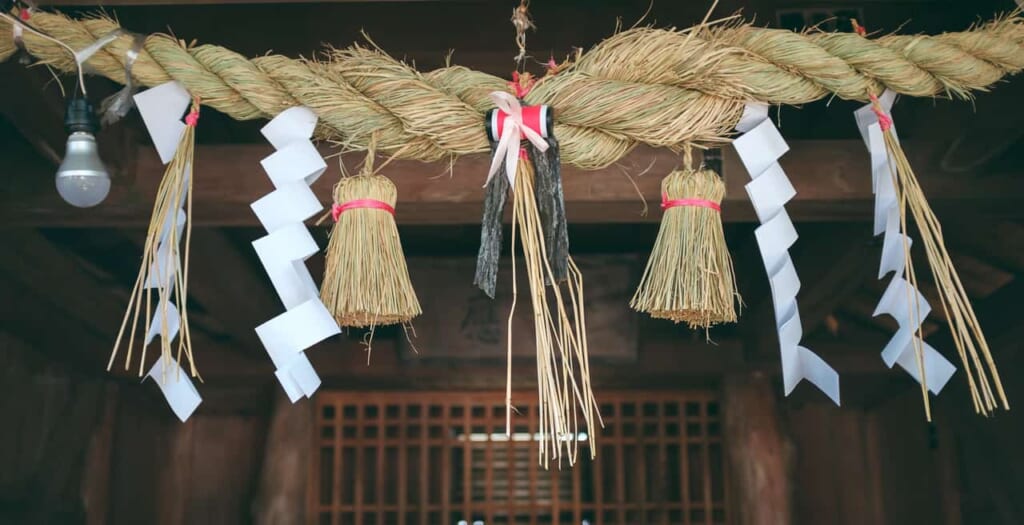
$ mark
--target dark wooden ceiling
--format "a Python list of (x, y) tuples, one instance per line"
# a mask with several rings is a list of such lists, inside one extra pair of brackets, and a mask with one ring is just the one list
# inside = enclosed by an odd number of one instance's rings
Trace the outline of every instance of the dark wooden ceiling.
[[(0, 243), (0, 329), (54, 358), (102, 374), (135, 272), (153, 193), (161, 173), (136, 114), (100, 133), (104, 158), (114, 173), (114, 189), (108, 202), (93, 210), (73, 210), (59, 202), (51, 179), (63, 150), (62, 103), (58, 87), (45, 71), (9, 62), (0, 66), (6, 96), (0, 99)], [(1024, 79), (1013, 78), (969, 103), (940, 100), (901, 100), (894, 112), (909, 154), (944, 224), (947, 241), (971, 297), (1000, 359), (1011, 361), (1020, 346), (1019, 325), (1006, 317), (1022, 305), (1019, 275), (1024, 271), (1024, 151), (1022, 144)], [(802, 237), (792, 252), (804, 286), (799, 297), (808, 344), (845, 375), (866, 376), (901, 389), (914, 387), (902, 373), (886, 370), (877, 355), (896, 327), (870, 315), (884, 287), (874, 276), (880, 246), (870, 235), (871, 200), (867, 162), (850, 113), (858, 104), (838, 100), (779, 110), (782, 131), (794, 148), (782, 161), (800, 194), (790, 209)], [(141, 32), (171, 31), (183, 38), (220, 44), (250, 56), (271, 51), (308, 57), (326, 44), (341, 46), (360, 40), (363, 29), (384, 49), (425, 69), (440, 67), (452, 48), (455, 62), (504, 76), (512, 65), (511, 1), (445, 2), (348, 2), (205, 5), (204, 1), (141, 6), (119, 1), (106, 3), (125, 27)], [(199, 363), (208, 382), (272, 382), (272, 368), (252, 328), (282, 311), (248, 243), (262, 235), (247, 205), (270, 189), (256, 162), (271, 152), (257, 132), (261, 122), (235, 122), (211, 110), (204, 113), (197, 149), (196, 204), (190, 308)], [(726, 230), (746, 304), (740, 325), (712, 330), (709, 337), (661, 322), (638, 319), (639, 356), (634, 363), (611, 363), (595, 372), (603, 384), (702, 382), (733, 368), (778, 369), (766, 278), (753, 240), (753, 215), (742, 188), (747, 177), (726, 150)], [(654, 161), (654, 170), (635, 179), (641, 193), (653, 205), (660, 176), (679, 162), (671, 153), (640, 150), (621, 165), (593, 174), (568, 170), (566, 183), (573, 254), (632, 254), (640, 266), (657, 232), (658, 211), (640, 215), (644, 206), (631, 181)], [(410, 264), (440, 257), (472, 259), (477, 247), (483, 159), (466, 159), (447, 174), (447, 166), (397, 163), (389, 173), (399, 184), (401, 233)], [(504, 378), (499, 364), (411, 359), (401, 350), (401, 332), (378, 332), (372, 365), (367, 368), (358, 333), (332, 339), (309, 352), (328, 383), (386, 388), (445, 384), (471, 377), (479, 383)], [(647, 23), (685, 27), (702, 19), (705, 2), (591, 2), (534, 0), (532, 8), (539, 30), (529, 35), (529, 47), (539, 61), (562, 56), (573, 46), (588, 47), (615, 30), (618, 17), (628, 26), (651, 8)], [(774, 25), (780, 9), (828, 6), (857, 8), (871, 31), (933, 32), (960, 29), (1014, 6), (1009, 1), (793, 2), (721, 2), (719, 15), (739, 9), (762, 24)], [(925, 325), (932, 342), (949, 338), (940, 310)], [(315, 190), (326, 203), (338, 169), (334, 165)], [(90, 79), (90, 93), (111, 93), (116, 87), (103, 79)], [(451, 287), (469, 287), (470, 275), (451, 275)], [(74, 1), (59, 1), (73, 12), (91, 11)], [(315, 276), (322, 270), (322, 257), (309, 261)], [(873, 386), (859, 401), (868, 403), (880, 391)], [(129, 380), (134, 374), (115, 370), (114, 376)], [(611, 297), (625, 309), (629, 297)], [(327, 231), (314, 229), (323, 246)], [(933, 289), (922, 290), (937, 305)], [(941, 350), (953, 358), (949, 342)]]

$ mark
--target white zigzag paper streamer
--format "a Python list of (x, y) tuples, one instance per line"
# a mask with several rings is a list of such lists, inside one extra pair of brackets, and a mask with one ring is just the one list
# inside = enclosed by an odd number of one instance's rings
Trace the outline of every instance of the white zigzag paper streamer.
[[(894, 274), (873, 315), (889, 314), (897, 321), (899, 328), (882, 352), (883, 361), (890, 369), (897, 363), (918, 382), (922, 381), (914, 347), (921, 345), (925, 381), (931, 393), (938, 395), (957, 368), (936, 350), (914, 334), (932, 309), (926, 299), (901, 276), (906, 264), (904, 245), (910, 246), (914, 241), (900, 230), (901, 226), (895, 184), (882, 131), (872, 105), (868, 103), (854, 112), (859, 131), (871, 156), (872, 186), (875, 197), (874, 220), (874, 235), (884, 234), (878, 279), (883, 279), (890, 271)], [(896, 94), (887, 89), (878, 100), (885, 113), (890, 113)], [(889, 129), (897, 138), (895, 125)]]
[[(145, 340), (145, 346), (162, 332), (166, 321), (167, 338), (170, 342), (177, 336), (180, 326), (180, 316), (174, 303), (170, 301), (171, 280), (180, 261), (171, 254), (169, 239), (172, 228), (176, 233), (175, 238), (179, 247), (186, 220), (186, 213), (182, 207), (187, 197), (187, 185), (177, 209), (169, 210), (163, 224), (156, 255), (147, 272), (145, 287), (158, 290), (158, 304)], [(185, 129), (182, 117), (192, 101), (189, 94), (176, 80), (155, 87), (135, 95), (136, 105), (161, 159), (165, 165), (172, 160)], [(201, 398), (193, 383), (175, 359), (161, 356), (150, 370), (146, 377), (154, 379), (172, 409), (183, 423), (201, 403)], [(187, 167), (186, 179), (191, 176), (191, 167)]]
[(256, 332), (274, 364), (278, 379), (292, 403), (303, 397), (310, 397), (322, 383), (304, 351), (318, 342), (340, 332), (338, 325), (321, 301), (317, 287), (304, 262), (320, 249), (302, 222), (322, 210), (322, 205), (309, 187), (327, 168), (311, 139), (318, 117), (306, 107), (293, 107), (281, 113), (260, 130), (277, 151), (260, 162), (276, 189), (250, 206), (269, 234), (251, 243), (287, 311), (257, 327)]
[(790, 149), (767, 115), (768, 106), (761, 104), (748, 104), (736, 129), (744, 134), (734, 140), (733, 144), (752, 179), (745, 187), (761, 224), (754, 232), (770, 282), (779, 341), (785, 394), (789, 395), (801, 380), (807, 379), (836, 403), (840, 404), (839, 381), (837, 372), (812, 351), (799, 345), (803, 335), (796, 298), (800, 282), (788, 251), (799, 237), (783, 205), (797, 194), (777, 160)]

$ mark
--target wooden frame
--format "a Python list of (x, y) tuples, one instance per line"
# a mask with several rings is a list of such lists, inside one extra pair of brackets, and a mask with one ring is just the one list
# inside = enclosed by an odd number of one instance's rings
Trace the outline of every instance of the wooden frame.
[(308, 492), (308, 524), (392, 525), (473, 523), (545, 525), (555, 523), (723, 524), (728, 523), (725, 472), (719, 404), (713, 393), (705, 391), (650, 391), (604, 392), (600, 398), (605, 425), (595, 442), (600, 449), (595, 460), (589, 460), (590, 435), (580, 448), (580, 459), (574, 467), (552, 465), (548, 471), (537, 465), (537, 443), (530, 438), (536, 431), (535, 400), (515, 399), (513, 439), (505, 438), (504, 392), (363, 392), (329, 391), (318, 393)]

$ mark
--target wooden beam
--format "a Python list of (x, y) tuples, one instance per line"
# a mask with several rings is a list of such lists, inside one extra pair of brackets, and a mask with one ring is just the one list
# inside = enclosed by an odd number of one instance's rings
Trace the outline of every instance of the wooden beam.
[(776, 401), (776, 392), (769, 377), (762, 373), (728, 375), (723, 385), (722, 409), (724, 421), (723, 433), (730, 472), (731, 505), (735, 513), (735, 523), (743, 525), (767, 525), (793, 522), (794, 468), (793, 447), (784, 431), (784, 425)]
[[(835, 141), (794, 141), (781, 161), (799, 194), (785, 207), (795, 221), (869, 221), (873, 207), (867, 154), (861, 141)], [(568, 220), (579, 223), (634, 223), (659, 221), (657, 210), (643, 215), (644, 199), (652, 208), (660, 199), (660, 178), (679, 165), (679, 156), (665, 149), (639, 148), (616, 165), (602, 170), (586, 171), (564, 165), (563, 170)], [(454, 165), (397, 160), (382, 171), (399, 186), (397, 221), (406, 224), (474, 224), (480, 221), (484, 180), (489, 160), (484, 154), (460, 158)], [(148, 222), (154, 194), (164, 169), (152, 148), (140, 147), (123, 153), (135, 159), (133, 176), (124, 177), (135, 184), (117, 182), (108, 200), (94, 209), (80, 210), (68, 207), (54, 193), (32, 196), (0, 195), (0, 220), (11, 226), (145, 226)], [(273, 189), (258, 163), (272, 151), (269, 145), (209, 145), (197, 147), (193, 222), (197, 225), (241, 226), (258, 224), (248, 205)], [(1024, 178), (1018, 173), (992, 173), (963, 184), (970, 175), (947, 175), (936, 164), (944, 143), (906, 141), (905, 147), (932, 205), (940, 214), (945, 211), (976, 215), (1021, 217), (1024, 210), (1018, 203), (1024, 192)], [(723, 212), (725, 221), (751, 221), (755, 218), (742, 186), (750, 180), (732, 149), (725, 149), (723, 168), (728, 190)], [(331, 203), (331, 187), (340, 175), (333, 160), (326, 175), (313, 187), (322, 202)], [(362, 155), (346, 155), (344, 162), (349, 172), (357, 171)], [(333, 152), (324, 146), (321, 153), (328, 155)]]
[[(8, 323), (11, 331), (40, 350), (99, 373), (105, 371), (111, 349), (126, 306), (122, 299), (126, 294), (123, 288), (103, 285), (73, 254), (57, 246), (37, 232), (30, 230), (0, 230), (0, 240), (17, 249), (0, 250), (0, 268), (7, 274), (0, 281), (1, 296), (20, 299), (1, 302), (0, 317)], [(263, 360), (250, 358), (232, 341), (216, 341), (200, 330), (193, 329), (192, 340), (198, 365), (202, 371), (202, 362), (216, 355), (215, 361), (228, 370), (262, 365)], [(128, 371), (124, 369), (122, 353), (110, 372), (116, 377), (136, 377), (138, 370), (137, 357)], [(146, 360), (155, 361), (157, 353), (150, 351)], [(231, 357), (217, 354), (235, 354)], [(125, 280), (124, 287), (132, 284)]]

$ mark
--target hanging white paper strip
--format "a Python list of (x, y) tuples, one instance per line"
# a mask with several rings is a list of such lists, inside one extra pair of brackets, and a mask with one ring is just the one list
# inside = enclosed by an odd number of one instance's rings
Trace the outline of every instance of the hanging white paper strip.
[[(955, 372), (956, 367), (940, 353), (914, 334), (930, 312), (931, 306), (921, 293), (902, 277), (906, 264), (905, 250), (912, 246), (913, 240), (901, 231), (900, 216), (893, 174), (878, 117), (869, 103), (854, 112), (858, 128), (871, 157), (872, 187), (875, 194), (874, 235), (884, 235), (878, 275), (879, 280), (892, 271), (894, 275), (878, 304), (873, 315), (891, 315), (900, 327), (882, 351), (883, 362), (890, 368), (897, 364), (918, 382), (922, 382), (915, 347), (922, 348), (923, 381), (931, 392), (937, 395)], [(882, 109), (889, 115), (896, 96), (894, 92), (887, 90), (878, 98)], [(894, 125), (889, 130), (898, 139)]]
[[(187, 196), (187, 184), (179, 203), (179, 208), (168, 210), (161, 231), (155, 256), (147, 272), (145, 287), (157, 290), (157, 304), (145, 343), (149, 344), (155, 336), (164, 333), (164, 337), (170, 342), (177, 336), (180, 325), (180, 317), (175, 304), (171, 301), (172, 279), (180, 261), (172, 253), (172, 231), (174, 244), (180, 246), (182, 235), (187, 218), (183, 206)], [(169, 163), (173, 158), (186, 126), (181, 119), (191, 103), (191, 97), (179, 82), (171, 81), (134, 95), (136, 105), (163, 164)], [(184, 422), (200, 403), (201, 398), (190, 380), (174, 359), (160, 357), (147, 376), (153, 378), (161, 389), (171, 408)], [(191, 176), (191, 166), (186, 166), (185, 180)]]
[(200, 404), (202, 399), (189, 377), (187, 372), (183, 370), (175, 359), (159, 357), (145, 378), (151, 378), (156, 382), (172, 410), (181, 421), (185, 422)]
[(839, 380), (837, 372), (811, 350), (799, 345), (803, 334), (796, 297), (801, 285), (788, 250), (799, 237), (783, 205), (795, 196), (796, 192), (777, 160), (788, 151), (788, 145), (767, 115), (768, 106), (761, 104), (748, 104), (736, 129), (742, 133), (733, 143), (740, 158), (752, 179), (745, 187), (761, 224), (754, 232), (769, 279), (779, 339), (785, 395), (789, 395), (801, 380), (806, 379), (816, 386), (838, 405), (840, 404)]
[(269, 234), (252, 243), (258, 257), (269, 276), (272, 284), (287, 311), (256, 328), (256, 332), (275, 366), (275, 373), (291, 402), (312, 395), (322, 383), (303, 351), (320, 341), (340, 332), (338, 325), (319, 298), (319, 290), (303, 262), (320, 249), (302, 222), (322, 210), (322, 206), (309, 186), (326, 170), (326, 164), (311, 141), (318, 117), (306, 107), (295, 107), (282, 112), (262, 128), (262, 133), (277, 151), (260, 162), (276, 189), (250, 206)]

